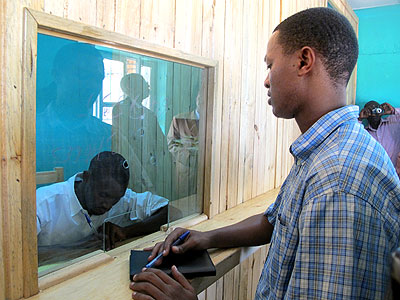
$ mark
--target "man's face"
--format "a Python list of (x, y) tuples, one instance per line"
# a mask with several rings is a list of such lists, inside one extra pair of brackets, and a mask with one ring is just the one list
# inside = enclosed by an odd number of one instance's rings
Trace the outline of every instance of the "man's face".
[(85, 186), (85, 198), (87, 210), (90, 215), (101, 215), (105, 213), (111, 209), (113, 205), (115, 205), (125, 193), (126, 189), (126, 186), (123, 186), (114, 179), (113, 178), (109, 178), (105, 177), (97, 182), (90, 177), (89, 177)]
[(296, 92), (298, 83), (297, 68), (298, 62), (296, 58), (296, 53), (288, 55), (284, 55), (282, 46), (278, 42), (278, 36), (279, 32), (274, 32), (268, 43), (265, 59), (269, 72), (264, 82), (265, 87), (268, 88), (268, 97), (269, 95), (268, 103), (272, 106), (274, 115), (281, 118), (289, 119), (294, 117), (299, 107), (299, 99)]
[(368, 118), (367, 117), (368, 122), (373, 124), (375, 123), (379, 123), (381, 119), (381, 117), (384, 111), (381, 108), (382, 113), (375, 113), (374, 110), (380, 108), (380, 107), (379, 103), (372, 101), (368, 103), (365, 106), (366, 109), (369, 110), (370, 114)]

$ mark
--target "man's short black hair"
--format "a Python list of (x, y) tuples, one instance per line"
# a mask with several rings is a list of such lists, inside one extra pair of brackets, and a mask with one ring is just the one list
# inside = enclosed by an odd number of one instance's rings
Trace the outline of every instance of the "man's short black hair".
[(94, 157), (92, 159), (89, 166), (89, 172), (92, 179), (96, 181), (106, 178), (113, 178), (122, 185), (126, 187), (129, 181), (129, 167), (128, 163), (123, 156), (115, 152), (107, 151), (99, 153)]
[(316, 8), (311, 8), (297, 13), (291, 16), (278, 25), (274, 30), (279, 32), (278, 39), (279, 44), (283, 47), (285, 55), (291, 54), (303, 47), (308, 46), (317, 51), (322, 57), (322, 61), (331, 79), (336, 83), (343, 83), (347, 84), (356, 63), (358, 56), (358, 43), (356, 35), (349, 21), (341, 14), (330, 8), (320, 7)]

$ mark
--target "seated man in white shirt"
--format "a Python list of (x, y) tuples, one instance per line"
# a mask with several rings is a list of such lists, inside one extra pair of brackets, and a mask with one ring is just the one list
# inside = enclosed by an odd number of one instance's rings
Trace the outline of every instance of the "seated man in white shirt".
[(107, 249), (114, 248), (115, 242), (135, 236), (147, 234), (159, 230), (160, 225), (167, 223), (168, 213), (168, 200), (149, 192), (137, 193), (127, 188), (129, 177), (129, 166), (127, 162), (119, 153), (105, 151), (98, 154), (92, 159), (88, 170), (73, 176), (67, 181), (39, 188), (36, 192), (37, 214), (37, 228), (38, 246), (68, 245), (97, 234), (105, 220), (105, 228)]

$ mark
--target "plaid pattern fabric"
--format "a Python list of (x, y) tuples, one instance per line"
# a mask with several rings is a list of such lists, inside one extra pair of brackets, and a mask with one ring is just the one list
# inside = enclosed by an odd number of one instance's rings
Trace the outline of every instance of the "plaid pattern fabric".
[(382, 147), (362, 127), (357, 121), (358, 106), (346, 106), (326, 114), (292, 144), (291, 149), (295, 162), (275, 202), (266, 210), (265, 215), (274, 226), (274, 230), (268, 255), (256, 292), (255, 299), (385, 299), (391, 297), (390, 282), (390, 254), (399, 246), (400, 228), (400, 183), (390, 159)]

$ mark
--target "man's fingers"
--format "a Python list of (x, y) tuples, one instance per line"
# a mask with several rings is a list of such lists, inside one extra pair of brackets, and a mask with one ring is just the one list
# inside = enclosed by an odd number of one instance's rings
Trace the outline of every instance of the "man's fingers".
[(149, 247), (143, 248), (144, 251), (152, 251), (155, 247), (156, 246), (153, 246)]
[(189, 282), (178, 270), (175, 265), (171, 267), (172, 273), (172, 274), (176, 281), (181, 284), (184, 288), (189, 290), (193, 290), (193, 288)]
[(157, 243), (155, 246), (147, 248), (144, 248), (144, 250), (148, 250), (147, 249), (152, 251), (149, 257), (148, 256), (148, 261), (150, 261), (156, 257), (159, 253), (163, 247), (163, 242), (159, 242), (161, 243)]
[[(167, 285), (173, 283), (173, 280), (167, 274), (162, 271), (158, 269), (149, 268), (145, 270), (145, 271), (135, 275), (131, 284), (132, 289), (136, 291), (146, 291), (146, 293), (150, 291), (150, 288), (152, 293), (149, 295), (154, 296), (158, 295), (157, 291), (164, 294), (167, 292), (165, 282)], [(157, 290), (153, 289), (154, 286)]]
[(137, 300), (154, 300), (154, 298), (150, 296), (143, 294), (139, 292), (134, 291), (132, 294), (132, 299)]
[(141, 281), (142, 282), (132, 282), (129, 287), (133, 290), (132, 297), (133, 299), (138, 300), (145, 299), (143, 300), (154, 299), (163, 299), (163, 293), (157, 287), (150, 283)]
[(186, 229), (182, 228), (176, 228), (167, 238), (164, 243), (164, 250), (166, 251), (163, 256), (167, 256), (169, 253), (172, 243), (176, 241), (185, 231), (186, 233)]

